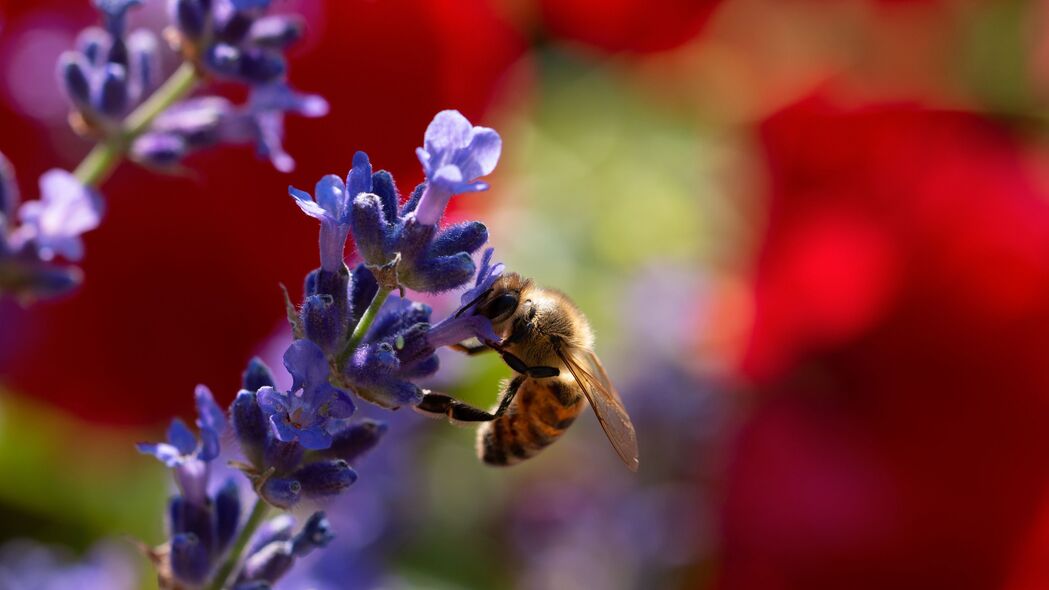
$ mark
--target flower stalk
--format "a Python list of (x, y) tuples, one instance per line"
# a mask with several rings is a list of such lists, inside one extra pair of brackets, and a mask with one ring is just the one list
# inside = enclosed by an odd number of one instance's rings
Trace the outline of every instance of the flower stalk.
[(146, 132), (154, 119), (174, 104), (189, 94), (200, 80), (196, 67), (189, 62), (184, 62), (148, 99), (127, 116), (119, 134), (95, 146), (75, 169), (74, 175), (83, 185), (96, 187), (106, 179), (123, 159), (134, 139)]
[(347, 341), (344, 347), (337, 357), (337, 366), (340, 367), (344, 366), (352, 353), (358, 347), (377, 316), (379, 311), (392, 291), (384, 287), (380, 287), (369, 306), (362, 315), (362, 317)]
[(245, 549), (253, 535), (265, 519), (269, 512), (269, 505), (260, 497), (256, 501), (254, 506), (248, 518), (227, 554), (225, 559), (217, 570), (209, 585), (206, 590), (222, 590), (231, 574), (240, 562)]

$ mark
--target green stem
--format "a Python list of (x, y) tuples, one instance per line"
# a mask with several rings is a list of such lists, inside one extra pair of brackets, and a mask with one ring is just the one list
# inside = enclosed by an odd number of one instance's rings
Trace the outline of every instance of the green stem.
[(377, 316), (379, 310), (391, 292), (391, 290), (380, 287), (368, 308), (365, 311), (343, 349), (337, 358), (337, 364), (339, 368), (343, 367), (351, 354), (358, 346)]
[(250, 539), (266, 517), (269, 510), (268, 504), (263, 500), (258, 498), (247, 521), (234, 542), (225, 559), (207, 587), (207, 590), (222, 590), (224, 586), (236, 567), (240, 563), (242, 555)]
[(194, 65), (186, 61), (144, 102), (125, 119), (120, 135), (95, 146), (76, 168), (73, 175), (87, 186), (97, 186), (107, 178), (122, 160), (134, 139), (146, 131), (156, 117), (176, 102), (190, 93), (199, 79)]

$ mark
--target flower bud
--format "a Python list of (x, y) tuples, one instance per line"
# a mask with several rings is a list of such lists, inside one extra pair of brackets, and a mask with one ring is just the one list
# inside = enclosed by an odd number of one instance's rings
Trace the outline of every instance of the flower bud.
[(175, 0), (172, 5), (172, 18), (182, 35), (194, 40), (200, 38), (203, 33), (206, 20), (207, 8), (202, 0)]
[(259, 46), (274, 49), (284, 49), (301, 38), (304, 30), (304, 25), (301, 19), (289, 17), (284, 15), (273, 15), (258, 19), (252, 24), (249, 34), (252, 42)]
[(99, 91), (99, 95), (95, 106), (101, 112), (114, 117), (122, 115), (128, 106), (128, 88), (127, 71), (124, 66), (112, 63), (105, 66), (101, 85)]
[(133, 143), (131, 149), (131, 155), (135, 161), (158, 167), (168, 167), (177, 164), (186, 155), (188, 148), (185, 140), (176, 134), (151, 132), (138, 137)]
[(209, 572), (211, 565), (209, 551), (200, 543), (198, 538), (193, 533), (182, 533), (173, 535), (170, 548), (170, 564), (172, 572), (176, 578), (185, 583), (192, 585), (197, 585), (203, 583)]
[(263, 523), (253, 538), (247, 553), (249, 555), (255, 553), (265, 546), (275, 541), (287, 541), (292, 539), (295, 520), (293, 517), (287, 514), (281, 514)]
[(75, 52), (67, 51), (62, 54), (59, 59), (59, 71), (62, 87), (70, 100), (76, 107), (82, 109), (88, 107), (91, 102), (91, 90), (86, 71), (87, 65), (83, 57)]
[(222, 18), (218, 18), (214, 24), (216, 37), (220, 40), (233, 45), (238, 44), (245, 38), (252, 27), (254, 19), (251, 15), (243, 11), (237, 10), (234, 10), (223, 13)]
[(229, 479), (217, 493), (214, 501), (216, 544), (215, 550), (220, 553), (226, 548), (235, 536), (239, 522), (241, 509), (238, 486), (233, 479)]
[(328, 456), (346, 461), (351, 463), (375, 446), (388, 429), (387, 424), (369, 419), (364, 419), (351, 425), (334, 435), (332, 446), (323, 453)]
[(171, 531), (173, 535), (188, 533), (194, 535), (194, 539), (209, 553), (214, 545), (214, 537), (211, 512), (207, 505), (197, 505), (180, 496), (176, 496), (171, 499), (169, 506), (169, 514)]
[(394, 256), (386, 250), (387, 237), (392, 234), (393, 228), (384, 215), (381, 202), (377, 195), (370, 193), (364, 193), (354, 196), (351, 214), (351, 228), (358, 251), (368, 265), (379, 266), (389, 263)]
[(91, 65), (100, 66), (105, 62), (105, 58), (108, 54), (109, 47), (111, 40), (110, 34), (98, 27), (88, 27), (79, 34), (76, 41), (76, 45), (77, 49)]
[(355, 482), (357, 478), (357, 474), (344, 460), (331, 460), (319, 461), (308, 464), (297, 471), (294, 476), (301, 484), (303, 496), (311, 497), (318, 497), (335, 495), (343, 491)]
[(258, 357), (253, 357), (249, 362), (247, 367), (242, 375), (242, 388), (250, 392), (255, 392), (259, 389), (266, 386), (273, 387), (276, 385), (275, 380), (269, 367)]
[(279, 473), (285, 473), (293, 469), (299, 465), (305, 452), (305, 448), (297, 442), (288, 442), (282, 441), (272, 435), (267, 438), (264, 450), (263, 465), (268, 468), (273, 467)]
[(315, 512), (308, 520), (298, 535), (297, 534), (292, 542), (292, 548), (294, 555), (301, 557), (306, 555), (311, 552), (314, 548), (324, 548), (334, 537), (330, 523), (323, 512)]
[(302, 493), (302, 486), (299, 481), (293, 479), (274, 477), (270, 477), (262, 486), (260, 490), (260, 495), (269, 503), (279, 508), (288, 509), (295, 505), (299, 500)]
[(312, 341), (329, 354), (337, 352), (343, 340), (345, 325), (333, 300), (328, 295), (313, 295), (308, 297), (302, 307), (300, 314), (306, 337)]
[[(255, 392), (246, 389), (239, 391), (230, 409), (231, 421), (235, 435), (241, 447), (242, 452), (254, 463), (258, 463), (267, 437), (268, 425), (257, 403)], [(251, 386), (263, 381), (255, 376), (248, 380), (253, 365), (249, 364), (248, 370), (245, 374), (244, 381), (246, 386)]]
[(274, 542), (267, 545), (257, 552), (246, 559), (242, 570), (241, 579), (245, 581), (259, 581), (274, 583), (288, 571), (294, 563), (295, 558), (291, 542)]
[(265, 51), (255, 50), (249, 50), (242, 53), (237, 74), (252, 84), (265, 84), (276, 80), (284, 75), (286, 71), (286, 64), (282, 55)]
[(479, 222), (467, 222), (451, 226), (441, 231), (435, 236), (430, 248), (432, 254), (440, 256), (448, 256), (462, 252), (473, 253), (482, 247), (488, 240), (488, 232), (486, 226)]
[(373, 273), (362, 264), (360, 264), (353, 269), (349, 291), (350, 293), (350, 316), (355, 324), (359, 320), (378, 292), (378, 284)]

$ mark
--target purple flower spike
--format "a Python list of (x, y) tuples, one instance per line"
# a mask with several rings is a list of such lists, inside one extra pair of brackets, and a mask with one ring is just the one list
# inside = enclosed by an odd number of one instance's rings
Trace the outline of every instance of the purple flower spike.
[(355, 410), (353, 402), (345, 392), (332, 386), (328, 381), (330, 370), (324, 353), (316, 344), (307, 340), (297, 340), (290, 345), (284, 356), (284, 364), (294, 379), (291, 392), (279, 392), (271, 387), (263, 387), (257, 392), (258, 404), (267, 417), (277, 439), (286, 442), (296, 441), (305, 449), (318, 450), (328, 448), (332, 442), (332, 432), (342, 426), (342, 420), (348, 419)]
[(41, 199), (23, 203), (18, 213), (23, 223), (19, 230), (18, 240), (35, 244), (41, 259), (49, 260), (58, 255), (72, 261), (81, 260), (84, 249), (79, 235), (97, 227), (102, 216), (102, 202), (98, 195), (79, 182), (72, 174), (60, 169), (53, 169), (43, 174), (40, 180)]
[(460, 112), (453, 110), (446, 110), (437, 114), (426, 130), (423, 147), (417, 149), (416, 153), (423, 167), (428, 183), (416, 210), (416, 219), (423, 225), (435, 225), (440, 219), (451, 197), (456, 194), (488, 190), (488, 184), (478, 179), (491, 173), (498, 163), (502, 145), (500, 136), (492, 128), (473, 126)]

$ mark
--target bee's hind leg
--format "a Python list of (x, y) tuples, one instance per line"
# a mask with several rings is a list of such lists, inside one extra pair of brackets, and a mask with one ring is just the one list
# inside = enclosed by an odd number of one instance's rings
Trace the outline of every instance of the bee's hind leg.
[(494, 420), (503, 415), (514, 398), (521, 383), (525, 378), (517, 377), (509, 383), (497, 409), (494, 414), (467, 404), (445, 394), (435, 393), (425, 390), (422, 401), (413, 408), (419, 412), (430, 415), (443, 415), (455, 422), (486, 422)]
[(426, 414), (447, 416), (451, 420), (457, 422), (485, 422), (493, 420), (498, 416), (470, 405), (444, 394), (425, 392), (422, 401), (413, 408)]

